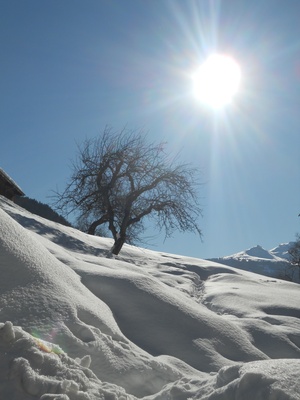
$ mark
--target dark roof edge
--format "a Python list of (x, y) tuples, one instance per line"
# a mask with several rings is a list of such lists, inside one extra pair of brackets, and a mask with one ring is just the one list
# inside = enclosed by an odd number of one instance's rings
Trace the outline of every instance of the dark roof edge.
[(0, 176), (1, 176), (9, 182), (14, 188), (17, 191), (20, 196), (25, 195), (25, 194), (22, 190), (10, 176), (1, 168), (0, 169)]

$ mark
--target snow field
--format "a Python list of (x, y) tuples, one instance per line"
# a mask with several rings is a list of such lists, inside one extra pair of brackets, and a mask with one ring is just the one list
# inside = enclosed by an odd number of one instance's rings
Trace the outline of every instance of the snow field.
[(100, 399), (189, 400), (233, 400), (289, 400), (300, 399), (299, 375), (300, 369), (300, 299), (299, 285), (265, 277), (212, 262), (125, 246), (123, 252), (117, 258), (106, 258), (112, 242), (108, 239), (93, 237), (33, 215), (1, 197), (0, 222), (0, 400), (93, 400)]

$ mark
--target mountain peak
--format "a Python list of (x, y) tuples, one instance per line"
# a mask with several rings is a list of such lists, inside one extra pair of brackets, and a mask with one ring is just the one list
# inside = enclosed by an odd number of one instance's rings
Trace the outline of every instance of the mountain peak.
[(267, 250), (262, 247), (263, 246), (258, 245), (256, 246), (246, 250), (245, 253), (247, 255), (254, 257), (266, 259), (274, 259), (275, 257), (274, 255)]

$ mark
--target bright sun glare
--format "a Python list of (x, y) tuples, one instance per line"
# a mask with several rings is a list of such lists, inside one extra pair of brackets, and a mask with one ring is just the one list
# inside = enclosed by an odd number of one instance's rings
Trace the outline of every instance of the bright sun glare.
[(241, 78), (241, 71), (237, 62), (232, 58), (230, 56), (218, 54), (213, 54), (206, 59), (193, 76), (194, 92), (196, 99), (215, 109), (224, 107), (231, 102), (238, 90)]

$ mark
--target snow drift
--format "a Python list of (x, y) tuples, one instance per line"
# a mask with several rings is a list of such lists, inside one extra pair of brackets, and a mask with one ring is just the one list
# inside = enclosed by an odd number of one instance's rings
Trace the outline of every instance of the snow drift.
[(300, 388), (297, 377), (300, 371), (300, 298), (299, 285), (257, 275), (212, 262), (125, 246), (121, 255), (113, 259), (106, 257), (112, 242), (108, 239), (93, 237), (34, 215), (1, 197), (0, 221), (0, 346), (2, 356), (0, 362), (0, 398), (29, 400), (126, 399), (143, 398), (148, 400), (161, 399), (299, 399)]

